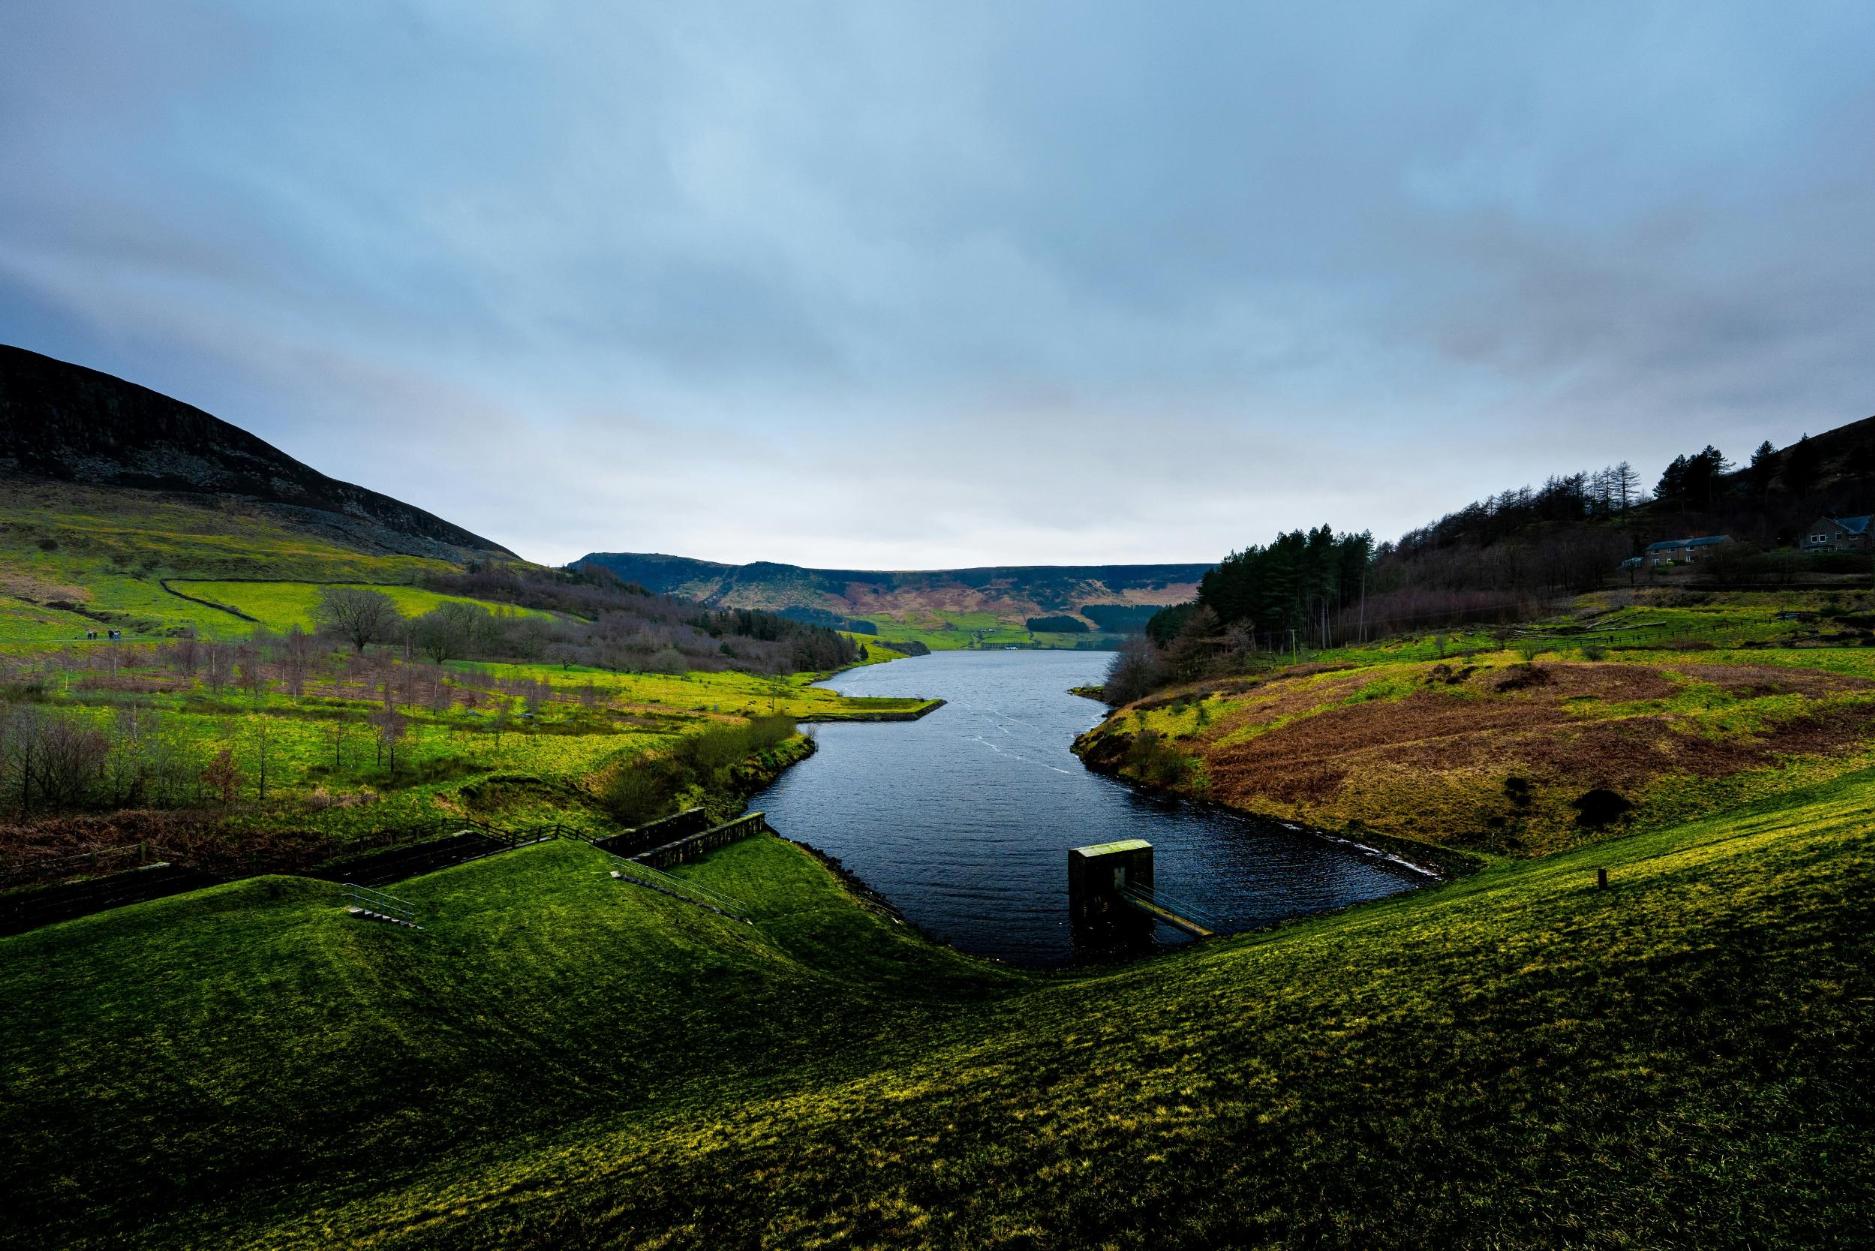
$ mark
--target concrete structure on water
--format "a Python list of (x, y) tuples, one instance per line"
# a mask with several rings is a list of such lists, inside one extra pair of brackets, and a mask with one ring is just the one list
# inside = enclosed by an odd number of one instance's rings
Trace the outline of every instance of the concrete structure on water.
[(1071, 849), (1068, 854), (1070, 909), (1076, 945), (1107, 948), (1149, 941), (1155, 921), (1151, 916), (1131, 904), (1128, 891), (1150, 894), (1153, 887), (1153, 845), (1143, 839), (1129, 839)]

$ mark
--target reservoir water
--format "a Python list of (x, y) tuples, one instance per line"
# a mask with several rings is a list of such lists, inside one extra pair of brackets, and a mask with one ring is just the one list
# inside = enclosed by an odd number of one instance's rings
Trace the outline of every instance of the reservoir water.
[[(966, 951), (1028, 965), (1060, 965), (1073, 959), (1066, 885), (1066, 854), (1071, 847), (1139, 836), (1154, 844), (1156, 883), (1161, 894), (1193, 904), (1234, 930), (1393, 894), (1430, 880), (1413, 868), (1348, 843), (1212, 809), (1149, 797), (1085, 769), (1069, 749), (1074, 737), (1099, 722), (1104, 708), (1067, 690), (1101, 681), (1109, 656), (1097, 652), (954, 651), (851, 670), (825, 684), (850, 695), (939, 696), (947, 705), (916, 722), (825, 724), (811, 727), (820, 749), (751, 801), (780, 833), (830, 853), (927, 933)], [(1175, 931), (1160, 927), (1161, 941), (1178, 941)]]

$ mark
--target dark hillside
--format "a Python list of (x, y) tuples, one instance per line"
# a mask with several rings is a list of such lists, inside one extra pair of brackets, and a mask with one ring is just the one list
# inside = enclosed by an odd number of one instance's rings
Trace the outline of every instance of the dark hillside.
[(1875, 513), (1875, 418), (1865, 418), (1778, 449), (1767, 441), (1736, 461), (1714, 446), (1687, 452), (1658, 469), (1619, 464), (1596, 472), (1551, 476), (1539, 488), (1521, 487), (1472, 503), (1379, 549), (1368, 587), (1367, 620), (1421, 627), (1441, 621), (1526, 617), (1554, 597), (1591, 590), (1605, 584), (1623, 560), (1662, 540), (1722, 534), (1736, 541), (1715, 556), (1704, 578), (1752, 584), (1798, 580), (1815, 571), (1790, 551), (1775, 559), (1762, 554), (1798, 546), (1816, 518)]
[(199, 409), (114, 376), (0, 344), (0, 475), (195, 495), (230, 497), (254, 503), (283, 523), (367, 550), (458, 560), (474, 555), (512, 555), (500, 546), (425, 511), (373, 491), (327, 477), (258, 438)]

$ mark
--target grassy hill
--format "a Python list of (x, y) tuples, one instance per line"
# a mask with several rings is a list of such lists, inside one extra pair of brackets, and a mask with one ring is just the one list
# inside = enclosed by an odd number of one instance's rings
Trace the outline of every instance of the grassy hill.
[(12, 1246), (929, 1246), (961, 1247), (1474, 1246), (1854, 1246), (1875, 1193), (1875, 852), (1867, 771), (1698, 821), (1533, 861), (1500, 861), (1462, 882), (1119, 969), (1049, 976), (1015, 972), (932, 948), (845, 894), (830, 874), (794, 847), (768, 837), (720, 851), (682, 876), (739, 904), (752, 926), (608, 878), (608, 859), (573, 843), (546, 844), (403, 883), (426, 928), (414, 933), (348, 918), (333, 887), (262, 879), (0, 940), (0, 1070), (9, 1074), (0, 1132), (12, 1168), (0, 1239)]
[(1399, 836), (1519, 854), (1548, 852), (1604, 837), (1612, 830), (1650, 828), (1728, 809), (1764, 794), (1875, 765), (1875, 652), (1864, 646), (1875, 598), (1811, 593), (1711, 595), (1645, 591), (1583, 597), (1571, 614), (1519, 630), (1412, 636), (1314, 653), (1301, 664), (1177, 685), (1117, 711), (1076, 745), (1088, 764), (1139, 782), (1332, 829), (1350, 825)]
[(505, 549), (425, 511), (373, 491), (326, 477), (244, 430), (172, 398), (107, 374), (0, 344), (0, 472), (7, 476), (152, 491), (206, 499), (220, 506), (234, 501), (297, 529), (356, 549), (458, 561), (473, 556), (513, 556)]
[(204, 637), (239, 637), (251, 632), (253, 621), (177, 593), (175, 579), (366, 583), (405, 586), (459, 569), (466, 560), (513, 560), (507, 550), (420, 509), (321, 474), (239, 428), (181, 402), (95, 371), (0, 344), (0, 645), (69, 642), (100, 626), (122, 630), (128, 638), (165, 638), (188, 630)]
[[(657, 554), (593, 553), (576, 563), (598, 565), (637, 585), (714, 605), (765, 609), (833, 623), (856, 623), (885, 639), (916, 640), (934, 649), (1014, 645), (1072, 646), (1095, 643), (1143, 625), (1143, 617), (1116, 609), (1172, 605), (1190, 598), (1209, 564), (993, 567), (937, 571), (873, 571), (815, 569), (769, 562), (734, 565)], [(1028, 619), (1068, 614), (1084, 624), (1088, 632), (1030, 632)]]
[(177, 595), (164, 584), (171, 579), (287, 579), (309, 582), (413, 583), (421, 577), (454, 571), (456, 564), (439, 558), (360, 550), (300, 529), (244, 503), (150, 491), (0, 476), (0, 643), (71, 641), (102, 625), (123, 630), (131, 637), (161, 638), (189, 628), (206, 636), (245, 635), (253, 623)]

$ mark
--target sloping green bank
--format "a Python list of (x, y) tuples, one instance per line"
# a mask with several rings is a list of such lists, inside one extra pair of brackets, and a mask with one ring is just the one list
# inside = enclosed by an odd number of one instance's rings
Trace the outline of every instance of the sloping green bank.
[(1055, 977), (1009, 972), (928, 946), (844, 894), (821, 866), (778, 839), (738, 843), (686, 872), (748, 906), (753, 927), (612, 882), (596, 852), (553, 843), (406, 883), (429, 928), (421, 934), (351, 920), (307, 883), (262, 881), (126, 910), (1, 942), (1, 1145), (14, 1166), (6, 1232), (13, 1245), (754, 1246), (1850, 1246), (1863, 1235), (1875, 1166), (1875, 777), (1865, 773), (1730, 816), (1533, 861), (1499, 863), (1462, 882), (1115, 970)]

